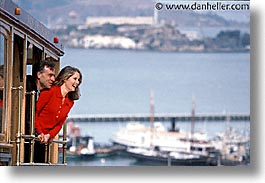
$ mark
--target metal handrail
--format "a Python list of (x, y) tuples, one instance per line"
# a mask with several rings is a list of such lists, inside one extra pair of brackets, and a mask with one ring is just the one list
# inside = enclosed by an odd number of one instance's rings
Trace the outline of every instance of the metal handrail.
[[(30, 127), (30, 132), (31, 136), (35, 136), (34, 131), (35, 127), (34, 123), (35, 125), (35, 112), (36, 96), (36, 92), (34, 91), (32, 91), (30, 92), (31, 96), (31, 115), (30, 115), (31, 117), (30, 122), (31, 120)], [(34, 141), (30, 141), (30, 163), (33, 163), (34, 161), (33, 156), (34, 158), (34, 147), (35, 141), (33, 140)]]
[(30, 162), (28, 163), (21, 163), (18, 165), (49, 165), (51, 164), (50, 159), (51, 158), (50, 153), (51, 146), (53, 142), (54, 143), (63, 144), (63, 155), (62, 164), (61, 164), (58, 163), (53, 165), (66, 165), (66, 147), (67, 143), (66, 134), (66, 123), (64, 124), (63, 129), (63, 140), (61, 140), (53, 139), (52, 143), (49, 143), (51, 144), (45, 144), (45, 162), (47, 163), (34, 163), (34, 148), (35, 142), (40, 140), (39, 138), (35, 136), (35, 124), (35, 112), (36, 96), (36, 92), (34, 91), (30, 91), (32, 92), (26, 92), (26, 95), (31, 95), (31, 99), (30, 124), (30, 135), (21, 134), (20, 137), (21, 138), (30, 140), (27, 142), (24, 141), (24, 143), (30, 143)]
[(18, 125), (16, 137), (15, 144), (16, 142), (16, 165), (19, 165), (20, 163), (21, 143), (20, 145), (21, 141), (21, 137), (22, 139), (21, 134), (22, 136), (21, 129), (21, 120), (22, 104), (22, 93), (23, 87), (21, 86), (17, 86), (19, 87), (13, 87), (10, 89), (14, 90), (18, 90), (19, 94), (18, 95)]

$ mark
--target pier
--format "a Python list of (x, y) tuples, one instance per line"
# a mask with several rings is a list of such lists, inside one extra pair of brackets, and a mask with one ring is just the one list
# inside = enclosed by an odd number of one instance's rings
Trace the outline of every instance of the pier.
[[(231, 114), (195, 114), (197, 115), (193, 116), (190, 114), (155, 114), (152, 117), (154, 121), (164, 122), (166, 121), (175, 122), (182, 121), (186, 121), (188, 122), (193, 120), (194, 121), (250, 121), (250, 114), (238, 113), (235, 113)], [(70, 115), (67, 120), (67, 121), (78, 122), (123, 122), (138, 121), (142, 122), (146, 121), (150, 121), (151, 115), (149, 114), (88, 114), (84, 115), (80, 114), (82, 115)]]

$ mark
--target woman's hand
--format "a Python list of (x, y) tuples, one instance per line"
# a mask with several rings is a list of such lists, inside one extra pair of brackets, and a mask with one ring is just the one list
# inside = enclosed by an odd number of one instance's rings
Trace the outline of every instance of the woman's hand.
[(45, 135), (42, 133), (38, 135), (38, 137), (40, 141), (41, 144), (45, 143), (49, 143), (53, 140), (51, 139), (50, 138), (50, 134), (45, 134)]
[(44, 142), (42, 143), (48, 143), (48, 142), (50, 138), (50, 134), (45, 134), (44, 137), (44, 141), (43, 139)]
[(44, 134), (42, 133), (37, 136), (39, 138), (40, 142), (40, 143), (44, 143)]

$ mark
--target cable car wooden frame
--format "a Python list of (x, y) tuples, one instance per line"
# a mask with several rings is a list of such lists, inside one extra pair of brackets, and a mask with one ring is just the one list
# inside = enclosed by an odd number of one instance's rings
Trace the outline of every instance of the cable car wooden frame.
[[(55, 37), (51, 31), (37, 20), (10, 0), (0, 0), (0, 72), (3, 76), (3, 86), (0, 86), (0, 90), (2, 93), (2, 104), (0, 112), (0, 165), (13, 165), (17, 166), (26, 165), (66, 165), (66, 158), (65, 154), (66, 148), (66, 124), (63, 128), (63, 139), (61, 140), (55, 139), (50, 147), (50, 151), (47, 154), (47, 158), (45, 163), (34, 163), (33, 161), (34, 147), (33, 149), (34, 143), (37, 139), (34, 135), (35, 101), (35, 92), (26, 92), (26, 76), (28, 73), (28, 67), (30, 68), (36, 61), (45, 59), (55, 63), (55, 70), (58, 74), (60, 67), (60, 57), (64, 55), (63, 46)], [(31, 135), (25, 135), (25, 116), (27, 112), (30, 112), (31, 118)], [(24, 143), (28, 143), (29, 140), (30, 146), (30, 162), (24, 163)], [(58, 144), (62, 144), (63, 148), (63, 153), (62, 162), (58, 164)], [(31, 95), (31, 111), (26, 111), (26, 95)]]

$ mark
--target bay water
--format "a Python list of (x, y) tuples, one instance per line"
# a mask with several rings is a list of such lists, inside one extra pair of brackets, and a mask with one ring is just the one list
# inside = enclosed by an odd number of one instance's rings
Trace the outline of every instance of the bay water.
[[(80, 87), (81, 91), (81, 98), (76, 102), (69, 115), (82, 114), (135, 114), (150, 113), (150, 91), (154, 91), (155, 113), (191, 113), (192, 103), (192, 98), (194, 98), (195, 104), (195, 113), (250, 113), (250, 53), (172, 53), (143, 51), (121, 50), (107, 50), (73, 49), (67, 48), (64, 55), (61, 60), (61, 68), (67, 65), (71, 65), (80, 69), (83, 76), (83, 81)], [(104, 144), (111, 143), (111, 139), (116, 131), (122, 128), (127, 124), (123, 122), (106, 122), (96, 123), (80, 122), (74, 124), (80, 126), (82, 135), (90, 135), (94, 137), (95, 142)], [(109, 158), (103, 158), (88, 160), (67, 160), (70, 166), (136, 166), (140, 165), (135, 159), (121, 155)], [(213, 122), (202, 121), (195, 124), (195, 130), (206, 131), (211, 138), (217, 133), (224, 131), (227, 126), (227, 122), (221, 122), (219, 121)], [(248, 135), (250, 131), (250, 122), (240, 121), (229, 123), (230, 126)], [(178, 122), (177, 125), (181, 130), (190, 131), (190, 122)], [(170, 123), (165, 123), (166, 127), (170, 128)]]

